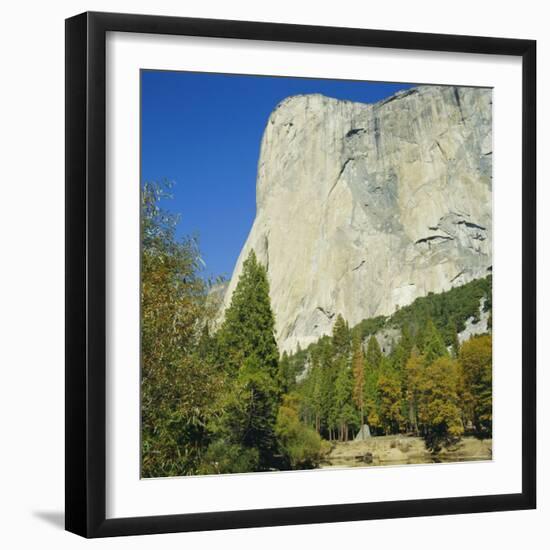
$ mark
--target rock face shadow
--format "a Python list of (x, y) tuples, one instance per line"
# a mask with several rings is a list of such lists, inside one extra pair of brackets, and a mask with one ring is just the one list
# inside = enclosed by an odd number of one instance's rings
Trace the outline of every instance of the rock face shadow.
[(33, 516), (47, 523), (48, 523), (56, 528), (64, 530), (65, 526), (65, 515), (63, 511), (41, 511), (34, 511)]

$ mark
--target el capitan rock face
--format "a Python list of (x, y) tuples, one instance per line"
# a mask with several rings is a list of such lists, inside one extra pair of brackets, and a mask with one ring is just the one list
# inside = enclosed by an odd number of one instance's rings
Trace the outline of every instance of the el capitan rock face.
[(258, 167), (256, 217), (225, 294), (223, 308), (227, 307), (250, 249), (254, 249), (260, 262), (267, 266), (272, 306), (276, 317), (276, 335), (280, 350), (294, 351), (298, 343), (303, 347), (330, 332), (339, 313), (352, 325), (368, 317), (390, 313), (429, 292), (440, 292), (488, 274), (492, 261), (492, 154), (491, 91), (485, 89), (424, 86), (399, 93), (376, 104), (348, 102), (317, 95), (290, 96), (272, 112), (264, 133)]

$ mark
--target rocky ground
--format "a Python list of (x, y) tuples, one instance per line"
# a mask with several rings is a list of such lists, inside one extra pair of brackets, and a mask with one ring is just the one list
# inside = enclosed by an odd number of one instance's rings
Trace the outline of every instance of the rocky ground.
[(457, 462), (479, 460), (492, 460), (492, 439), (481, 440), (473, 437), (465, 437), (454, 447), (441, 451), (436, 457), (427, 451), (422, 438), (402, 435), (388, 436), (373, 437), (364, 441), (354, 441), (343, 443), (335, 443), (322, 464), (321, 468), (355, 467), (412, 464), (423, 464), (441, 462)]

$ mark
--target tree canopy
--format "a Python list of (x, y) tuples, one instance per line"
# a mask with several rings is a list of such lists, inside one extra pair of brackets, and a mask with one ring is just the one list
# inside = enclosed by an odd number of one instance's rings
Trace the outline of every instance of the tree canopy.
[(150, 183), (144, 186), (141, 197), (141, 233), (142, 243), (141, 266), (141, 377), (142, 471), (145, 477), (176, 475), (183, 471), (195, 473), (202, 456), (202, 447), (196, 443), (202, 441), (206, 432), (206, 423), (221, 384), (221, 378), (210, 363), (194, 353), (201, 334), (199, 327), (207, 321), (208, 312), (206, 305), (207, 287), (199, 275), (200, 259), (197, 243), (193, 239), (178, 240), (175, 236), (176, 218), (159, 208), (158, 202), (167, 192), (167, 186)]

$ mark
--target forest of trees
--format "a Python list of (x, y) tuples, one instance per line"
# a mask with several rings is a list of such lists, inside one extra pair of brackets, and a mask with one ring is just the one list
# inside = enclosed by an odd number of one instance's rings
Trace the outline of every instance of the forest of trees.
[[(309, 350), (305, 374), (293, 389), (299, 396), (303, 421), (328, 440), (348, 441), (366, 422), (372, 435), (407, 433), (420, 435), (425, 439), (427, 448), (435, 452), (457, 441), (466, 431), (481, 437), (492, 437), (492, 338), (490, 334), (474, 336), (462, 344), (447, 345), (431, 318), (415, 335), (405, 328), (389, 355), (383, 353), (375, 335), (370, 335), (365, 346), (358, 330), (351, 330), (343, 318), (339, 315), (334, 326), (332, 337), (325, 337)], [(300, 362), (283, 355), (283, 360), (294, 366), (296, 373), (301, 370)]]
[[(492, 346), (490, 333), (476, 336), (459, 345), (457, 334), (470, 316), (478, 320), (480, 301), (490, 313), (491, 277), (441, 294), (424, 297), (387, 318), (369, 319), (352, 328), (338, 315), (332, 333), (305, 349), (280, 356), (274, 334), (275, 320), (270, 304), (267, 272), (251, 250), (221, 325), (214, 324), (216, 306), (209, 293), (212, 284), (201, 277), (202, 259), (195, 239), (176, 239), (177, 219), (158, 206), (166, 191), (161, 185), (145, 184), (142, 191), (141, 340), (142, 364), (142, 477), (154, 477), (310, 468), (317, 467), (333, 441), (348, 441), (366, 423), (373, 434), (411, 433), (422, 436), (432, 453), (458, 440), (466, 431), (483, 438), (492, 436)], [(385, 327), (393, 327), (401, 335), (389, 354), (383, 352), (374, 333)]]

